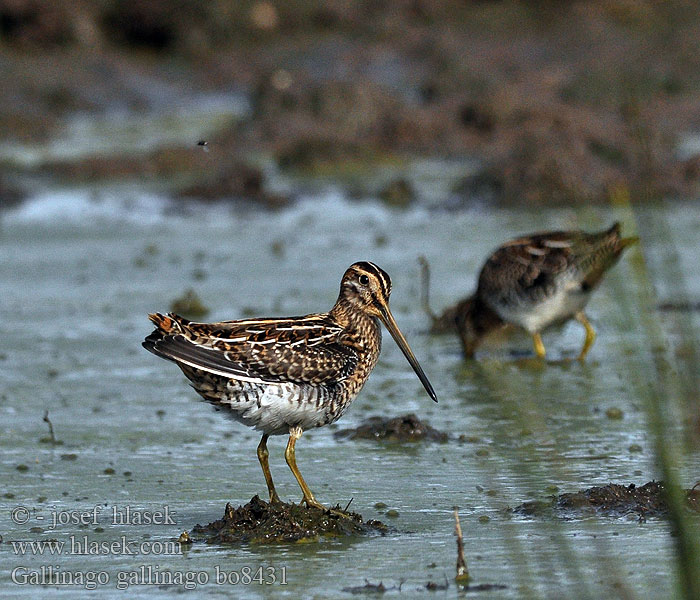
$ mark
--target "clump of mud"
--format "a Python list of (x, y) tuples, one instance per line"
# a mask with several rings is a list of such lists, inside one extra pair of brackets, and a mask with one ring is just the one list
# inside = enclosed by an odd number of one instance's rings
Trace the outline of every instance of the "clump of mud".
[(171, 302), (170, 311), (190, 319), (195, 319), (204, 317), (211, 311), (202, 301), (198, 295), (193, 289), (189, 288), (178, 298)]
[[(652, 481), (641, 486), (613, 484), (592, 487), (575, 493), (565, 493), (558, 496), (552, 496), (549, 502), (536, 501), (524, 503), (513, 509), (514, 513), (529, 516), (541, 516), (554, 512), (563, 516), (574, 513), (595, 514), (616, 517), (620, 517), (635, 514), (641, 519), (649, 517), (665, 517), (668, 513), (668, 504), (666, 498), (666, 490), (663, 482)], [(684, 491), (687, 508), (700, 513), (700, 489), (693, 488)]]
[(263, 544), (316, 541), (324, 537), (335, 537), (355, 535), (384, 534), (387, 530), (387, 526), (377, 520), (369, 520), (365, 522), (359, 514), (342, 510), (339, 506), (331, 510), (324, 511), (318, 508), (286, 503), (272, 504), (263, 501), (256, 495), (245, 505), (235, 509), (227, 503), (223, 517), (205, 526), (197, 524), (189, 534), (194, 541), (204, 541), (210, 544), (226, 544), (246, 542)]
[(394, 442), (413, 442), (426, 440), (444, 443), (448, 441), (448, 434), (438, 430), (421, 421), (414, 413), (388, 419), (377, 416), (371, 417), (356, 428), (340, 430), (334, 434), (336, 438), (357, 439), (371, 439)]

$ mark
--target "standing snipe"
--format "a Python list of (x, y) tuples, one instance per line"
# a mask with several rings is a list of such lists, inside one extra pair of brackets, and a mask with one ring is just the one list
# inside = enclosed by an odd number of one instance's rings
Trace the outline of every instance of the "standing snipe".
[(284, 457), (303, 491), (303, 502), (322, 509), (296, 467), (295, 444), (305, 430), (334, 422), (342, 415), (366, 382), (379, 357), (381, 345), (380, 320), (387, 327), (433, 400), (437, 401), (435, 392), (399, 329), (389, 309), (391, 280), (383, 270), (369, 262), (358, 262), (349, 267), (343, 276), (338, 299), (330, 312), (290, 318), (270, 318), (212, 323), (195, 323), (173, 314), (163, 315), (159, 313), (148, 315), (157, 328), (142, 342), (145, 348), (159, 356), (176, 362), (201, 396), (213, 404), (226, 408), (235, 419), (262, 432), (257, 454), (265, 477), (271, 502), (279, 502), (268, 465), (267, 439), (271, 435), (290, 434)]
[(620, 238), (620, 223), (615, 223), (610, 229), (591, 234), (580, 231), (561, 231), (537, 233), (509, 241), (497, 249), (486, 261), (479, 276), (477, 289), (474, 295), (461, 301), (452, 311), (466, 357), (472, 357), (480, 341), (492, 330), (506, 324), (511, 324), (524, 328), (532, 335), (536, 354), (542, 359), (546, 355), (540, 332), (550, 325), (576, 318), (586, 329), (586, 337), (578, 360), (583, 360), (593, 344), (596, 334), (584, 312), (586, 305), (605, 272), (616, 263), (623, 250), (638, 238)]

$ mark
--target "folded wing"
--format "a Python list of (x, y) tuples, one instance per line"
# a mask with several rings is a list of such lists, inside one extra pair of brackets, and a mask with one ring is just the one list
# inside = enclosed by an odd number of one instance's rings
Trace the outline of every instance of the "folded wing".
[(173, 314), (165, 315), (156, 314), (149, 316), (157, 327), (143, 342), (144, 348), (166, 359), (221, 376), (244, 381), (260, 383), (291, 382), (314, 385), (341, 381), (352, 373), (357, 364), (357, 358), (350, 348), (341, 342), (342, 329), (326, 313), (291, 319), (261, 319), (212, 323), (194, 323)]

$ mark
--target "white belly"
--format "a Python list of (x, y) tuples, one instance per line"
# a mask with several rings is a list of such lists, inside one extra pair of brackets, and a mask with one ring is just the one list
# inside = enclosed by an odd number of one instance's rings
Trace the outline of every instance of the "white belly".
[(509, 305), (499, 305), (495, 310), (504, 321), (518, 325), (531, 333), (539, 332), (550, 325), (568, 320), (585, 307), (591, 294), (580, 291), (577, 284), (577, 290), (566, 289), (564, 285), (554, 294), (548, 298), (534, 305), (522, 305), (516, 308)]
[(218, 399), (217, 403), (230, 409), (232, 417), (244, 424), (270, 435), (287, 434), (291, 426), (299, 426), (304, 430), (322, 426), (334, 421), (341, 416), (344, 410), (328, 400), (328, 389), (323, 387), (309, 386), (301, 386), (291, 383), (249, 385), (234, 380), (227, 383), (227, 395)]

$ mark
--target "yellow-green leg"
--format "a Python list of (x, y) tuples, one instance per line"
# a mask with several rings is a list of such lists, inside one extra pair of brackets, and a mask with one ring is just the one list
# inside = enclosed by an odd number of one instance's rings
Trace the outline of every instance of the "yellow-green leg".
[(533, 342), (536, 355), (540, 359), (544, 359), (546, 355), (546, 352), (540, 333), (538, 332), (532, 334)]
[(295, 443), (302, 435), (303, 431), (300, 426), (290, 428), (290, 434), (287, 446), (285, 452), (285, 458), (288, 465), (301, 488), (303, 495), (303, 502), (309, 507), (313, 506), (322, 510), (326, 510), (326, 508), (316, 500), (313, 494), (304, 480), (297, 466), (295, 456)]
[(262, 438), (257, 448), (257, 455), (262, 468), (267, 485), (271, 504), (272, 503), (280, 503), (280, 499), (275, 489), (271, 474), (269, 467), (268, 457), (269, 455), (266, 444), (268, 438), (268, 434), (263, 434)]
[(578, 360), (583, 361), (594, 342), (596, 338), (596, 333), (594, 329), (583, 312), (578, 312), (575, 316), (576, 320), (580, 322), (584, 326), (586, 333), (586, 337), (581, 351)]

